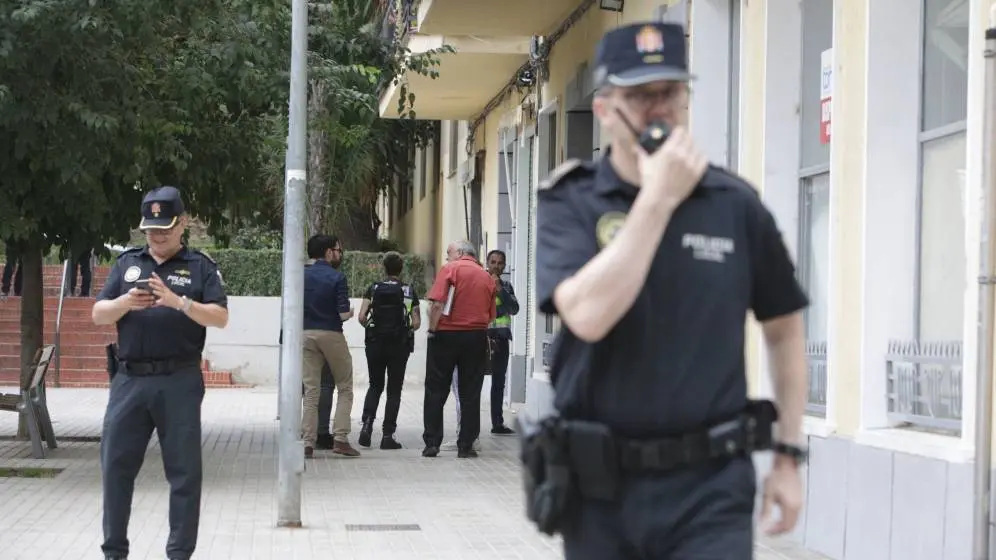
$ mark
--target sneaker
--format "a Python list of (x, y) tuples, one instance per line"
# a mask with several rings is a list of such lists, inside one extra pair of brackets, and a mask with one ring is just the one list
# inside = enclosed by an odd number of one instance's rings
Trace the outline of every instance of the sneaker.
[(361, 455), (359, 451), (354, 448), (346, 441), (335, 441), (331, 453), (350, 458), (358, 457)]
[(392, 436), (383, 436), (380, 445), (380, 449), (385, 450), (395, 450), (402, 449), (402, 445)]
[(517, 432), (505, 425), (499, 425), (491, 429), (491, 434), (495, 435), (504, 436), (508, 436), (513, 435)]
[(422, 452), (422, 457), (432, 458), (438, 456), (439, 452), (440, 452), (440, 448), (435, 446), (426, 446)]
[(459, 450), (457, 454), (458, 458), (477, 458), (479, 455), (477, 451), (473, 449), (466, 449), (462, 450)]

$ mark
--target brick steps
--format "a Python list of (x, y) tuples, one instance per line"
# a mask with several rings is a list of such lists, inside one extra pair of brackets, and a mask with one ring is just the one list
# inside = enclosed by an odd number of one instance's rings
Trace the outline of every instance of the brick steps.
[[(60, 339), (59, 386), (99, 388), (109, 386), (106, 370), (105, 345), (116, 340), (116, 329), (112, 326), (94, 326), (91, 319), (92, 306), (95, 302), (94, 298), (66, 297), (63, 306)], [(21, 298), (13, 296), (0, 301), (0, 385), (17, 386), (19, 377), (20, 351), (20, 310)], [(58, 288), (61, 278), (61, 266), (46, 265), (44, 269), (44, 342), (49, 344), (54, 342), (55, 320), (58, 308)], [(210, 364), (205, 361), (202, 365), (206, 388), (237, 388), (246, 386), (236, 384), (231, 372), (211, 370)], [(94, 273), (91, 294), (95, 296), (106, 280), (111, 267), (97, 267)], [(54, 362), (50, 368), (46, 386), (54, 386), (56, 378)]]

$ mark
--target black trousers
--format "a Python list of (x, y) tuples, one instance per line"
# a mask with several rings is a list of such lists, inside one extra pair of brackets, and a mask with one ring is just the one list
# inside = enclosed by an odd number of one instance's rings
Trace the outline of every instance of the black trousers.
[(458, 449), (469, 450), (480, 433), (480, 397), (488, 351), (488, 339), (486, 330), (471, 331), (447, 331), (437, 332), (428, 340), (424, 400), (424, 428), (423, 439), (426, 446), (440, 447), (443, 439), (443, 409), (450, 392), (454, 368), (459, 368), (458, 393), (460, 401), (460, 427), (457, 441)]
[(126, 557), (129, 551), (127, 533), (136, 478), (142, 466), (153, 429), (158, 435), (166, 478), (170, 487), (169, 516), (170, 531), (166, 547), (167, 558), (186, 560), (193, 554), (197, 542), (202, 484), (201, 405), (205, 392), (204, 381), (198, 366), (168, 375), (138, 377), (128, 376), (126, 370), (115, 375), (111, 383), (109, 399), (104, 419), (100, 450), (103, 482), (103, 521), (104, 541), (102, 547), (104, 555)]
[(721, 461), (662, 475), (631, 477), (624, 480), (621, 499), (613, 504), (583, 499), (575, 517), (563, 532), (565, 560), (748, 560), (753, 559), (753, 515), (756, 487), (756, 474), (751, 458), (739, 458), (731, 461)]
[(13, 279), (13, 293), (16, 297), (21, 295), (23, 286), (23, 268), (21, 265), (21, 260), (19, 256), (13, 256), (8, 251), (0, 282), (0, 291), (4, 294), (10, 294), (11, 284)]
[(510, 350), (510, 340), (502, 338), (491, 338), (490, 368), (492, 377), (490, 393), (491, 403), (491, 420), (493, 429), (504, 425), (503, 410), (503, 404), (507, 378), (507, 373)]
[(81, 282), (80, 296), (85, 297), (89, 297), (92, 279), (91, 260), (92, 250), (88, 249), (83, 253), (74, 256), (69, 271), (69, 279), (68, 283), (69, 295), (75, 294), (76, 280), (76, 273), (78, 268)]
[(408, 338), (404, 336), (386, 340), (370, 340), (366, 342), (365, 351), (368, 365), (369, 387), (365, 397), (362, 418), (363, 422), (375, 420), (381, 396), (385, 389), (385, 380), (387, 393), (382, 431), (384, 435), (393, 434), (397, 427), (397, 420), (400, 408), (402, 389), (409, 355)]

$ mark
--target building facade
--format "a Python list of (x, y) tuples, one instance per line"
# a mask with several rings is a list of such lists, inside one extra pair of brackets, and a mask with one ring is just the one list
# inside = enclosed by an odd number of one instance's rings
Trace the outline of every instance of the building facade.
[[(396, 4), (411, 13), (406, 41), (414, 53), (448, 43), (456, 52), (440, 56), (438, 79), (405, 76), (420, 118), (442, 121), (439, 142), (420, 155), (413, 195), (385, 220), (386, 233), (441, 263), (447, 241), (468, 237), (484, 251), (499, 247), (509, 255), (509, 277), (525, 305), (516, 320), (508, 399), (539, 412), (549, 406), (550, 389), (542, 352), (558, 327), (557, 319), (536, 313), (533, 279), (536, 184), (567, 157), (597, 158), (605, 142), (591, 113), (591, 59), (602, 32), (624, 23), (660, 19), (686, 23), (694, 82), (690, 111), (692, 132), (714, 163), (729, 166), (751, 181), (775, 214), (813, 303), (805, 317), (811, 391), (805, 427), (813, 455), (806, 471), (808, 508), (793, 538), (832, 558), (969, 559), (970, 549), (978, 299), (979, 232), (983, 166), (984, 33), (989, 5), (981, 0), (504, 0), (426, 0)], [(771, 395), (764, 348), (756, 325), (749, 321), (749, 381), (756, 395)], [(383, 94), (382, 117), (396, 117), (398, 87)]]

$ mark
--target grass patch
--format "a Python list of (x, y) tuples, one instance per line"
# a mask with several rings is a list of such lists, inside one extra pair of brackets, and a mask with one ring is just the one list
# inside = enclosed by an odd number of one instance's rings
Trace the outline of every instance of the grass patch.
[(60, 474), (64, 469), (60, 468), (36, 468), (32, 467), (18, 468), (10, 468), (0, 467), (0, 478), (26, 478), (37, 479), (54, 478)]

